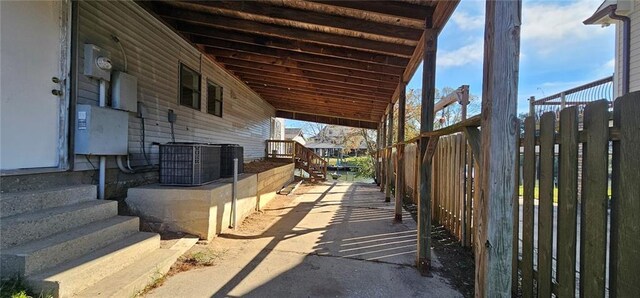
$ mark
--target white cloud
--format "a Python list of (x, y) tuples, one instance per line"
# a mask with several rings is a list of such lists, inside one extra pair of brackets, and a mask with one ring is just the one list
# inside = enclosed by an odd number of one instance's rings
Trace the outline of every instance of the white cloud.
[(450, 67), (463, 66), (469, 64), (482, 63), (483, 55), (483, 40), (477, 40), (472, 43), (456, 49), (452, 51), (444, 51), (438, 52), (436, 63), (437, 63), (437, 67), (444, 68)]
[(581, 42), (588, 42), (598, 35), (604, 35), (607, 31), (596, 26), (588, 26), (581, 23), (593, 13), (600, 4), (601, 0), (578, 0), (569, 4), (561, 1), (555, 2), (548, 1), (532, 2), (528, 1), (523, 4), (523, 16), (521, 34), (524, 43), (535, 49), (538, 54), (547, 55), (557, 51), (565, 50), (570, 46), (576, 46)]
[(461, 11), (453, 14), (452, 17), (452, 21), (462, 30), (471, 30), (482, 29), (484, 26), (484, 14), (475, 15), (471, 15), (466, 12)]

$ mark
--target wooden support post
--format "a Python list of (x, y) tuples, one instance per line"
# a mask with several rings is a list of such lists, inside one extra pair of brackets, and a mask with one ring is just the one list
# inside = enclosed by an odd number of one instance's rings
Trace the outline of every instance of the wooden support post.
[(376, 132), (376, 145), (375, 160), (374, 164), (375, 168), (375, 180), (378, 186), (380, 186), (380, 165), (379, 161), (380, 153), (380, 145), (381, 147), (380, 138), (381, 126), (379, 122)]
[(532, 95), (529, 99), (529, 116), (531, 116), (535, 115), (535, 104), (534, 106), (535, 97), (533, 96)]
[(515, 183), (515, 168), (516, 132), (519, 128), (516, 114), (518, 73), (520, 45), (521, 0), (507, 1), (487, 0), (486, 6), (483, 78), (483, 95), (481, 125), (482, 129), (482, 155), (480, 172), (481, 190), (477, 224), (480, 242), (476, 246), (476, 272), (475, 293), (476, 297), (511, 297), (513, 215)]
[(398, 105), (399, 105), (398, 114), (398, 135), (397, 140), (398, 144), (397, 151), (397, 169), (396, 174), (395, 199), (395, 221), (402, 222), (402, 207), (405, 194), (405, 171), (404, 152), (405, 146), (404, 142), (405, 138), (406, 91), (406, 85), (404, 82), (400, 82), (400, 91)]
[(388, 147), (387, 152), (388, 157), (387, 162), (387, 172), (386, 183), (387, 185), (385, 191), (385, 202), (391, 202), (391, 189), (394, 183), (393, 174), (394, 165), (393, 164), (393, 149), (392, 151), (393, 145), (393, 133), (394, 119), (393, 104), (389, 104), (388, 120), (387, 138), (388, 136), (387, 147)]
[(381, 145), (381, 157), (380, 178), (381, 178), (380, 189), (381, 192), (384, 192), (386, 187), (386, 166), (387, 156), (386, 145), (387, 147), (386, 141), (387, 121), (387, 117), (385, 113), (382, 118), (382, 124)]
[[(417, 265), (419, 272), (423, 275), (429, 275), (431, 263), (431, 216), (432, 194), (431, 196), (432, 169), (431, 156), (427, 156), (427, 150), (429, 143), (435, 143), (430, 138), (422, 137), (420, 141), (420, 193), (418, 207), (418, 254)], [(425, 22), (423, 63), (422, 86), (421, 111), (421, 125), (420, 129), (421, 133), (433, 131), (435, 87), (436, 55), (438, 31), (433, 25), (433, 15), (427, 17)]]

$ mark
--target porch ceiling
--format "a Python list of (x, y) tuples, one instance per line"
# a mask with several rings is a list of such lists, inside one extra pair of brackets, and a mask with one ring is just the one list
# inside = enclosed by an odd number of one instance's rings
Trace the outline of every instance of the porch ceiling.
[(408, 81), (415, 71), (422, 58), (425, 19), (432, 14), (435, 28), (443, 28), (459, 1), (299, 1), (279, 0), (275, 1), (167, 1), (163, 2), (145, 1), (140, 3), (208, 55), (234, 74), (276, 108), (279, 117), (375, 129), (389, 103), (396, 100), (401, 80)]

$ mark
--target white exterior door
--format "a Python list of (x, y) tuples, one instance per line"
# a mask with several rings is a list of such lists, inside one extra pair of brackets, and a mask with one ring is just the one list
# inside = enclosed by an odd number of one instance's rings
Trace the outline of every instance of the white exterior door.
[[(0, 62), (1, 66), (0, 87), (0, 169), (4, 170), (28, 168), (60, 167), (60, 158), (65, 154), (65, 127), (68, 66), (70, 3), (66, 1), (0, 1)], [(59, 91), (63, 95), (54, 95), (54, 90)], [(55, 78), (59, 79), (58, 83), (54, 82)]]

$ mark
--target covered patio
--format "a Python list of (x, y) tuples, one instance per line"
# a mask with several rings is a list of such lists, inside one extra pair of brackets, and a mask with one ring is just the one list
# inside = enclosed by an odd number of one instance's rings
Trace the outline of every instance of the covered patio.
[(394, 223), (388, 219), (394, 215), (393, 203), (384, 203), (384, 196), (374, 185), (361, 183), (333, 182), (315, 186), (304, 186), (297, 196), (279, 198), (266, 206), (263, 214), (256, 214), (248, 218), (238, 230), (222, 235), (208, 245), (221, 253), (220, 258), (214, 266), (182, 273), (168, 279), (165, 284), (149, 293), (147, 297), (176, 297), (186, 293), (191, 297), (407, 297), (463, 297), (442, 274), (441, 268), (448, 265), (438, 261), (437, 255), (433, 253), (433, 275), (426, 280), (414, 271), (416, 248), (416, 224), (405, 211), (407, 219), (401, 223)]
[[(443, 131), (433, 131), (436, 72), (436, 54), (439, 34), (456, 8), (458, 1), (220, 1), (198, 2), (185, 1), (139, 2), (150, 13), (246, 84), (275, 108), (276, 117), (378, 130), (376, 172), (385, 196), (382, 203), (392, 203), (392, 188), (396, 198), (404, 198), (404, 166), (401, 162), (394, 170), (391, 151), (397, 150), (398, 160), (403, 160), (405, 143), (404, 128), (407, 83), (422, 63), (421, 133), (419, 143), (419, 166), (415, 168), (419, 188), (415, 251), (402, 253), (402, 264), (415, 266), (422, 275), (429, 277), (435, 264), (431, 254), (432, 192), (432, 158), (440, 136), (456, 132), (465, 132), (479, 166), (478, 197), (474, 204), (474, 244), (476, 265), (476, 296), (510, 296), (512, 292), (512, 248), (514, 197), (516, 188), (514, 178), (518, 124), (516, 113), (519, 54), (521, 1), (486, 1), (482, 115), (467, 120)], [(407, 216), (403, 215), (402, 200), (395, 200), (393, 210), (381, 209), (377, 219), (387, 224), (404, 222)], [(397, 103), (399, 112), (394, 122), (393, 108)], [(397, 121), (399, 134), (394, 138), (394, 125)]]

